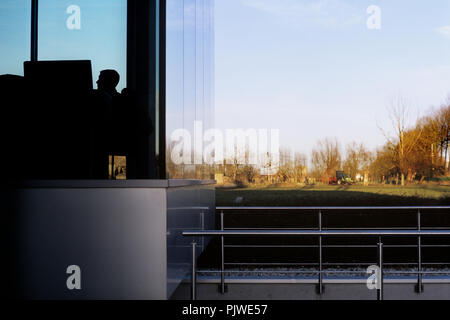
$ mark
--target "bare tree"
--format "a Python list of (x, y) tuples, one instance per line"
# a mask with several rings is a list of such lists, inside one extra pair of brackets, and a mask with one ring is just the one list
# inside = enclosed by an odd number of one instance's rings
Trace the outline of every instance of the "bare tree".
[(280, 150), (280, 165), (277, 172), (276, 176), (278, 181), (281, 182), (287, 182), (293, 179), (294, 173), (293, 163), (291, 155), (292, 153), (290, 149), (288, 148), (283, 148), (281, 149)]
[(371, 162), (371, 153), (365, 147), (363, 143), (357, 144), (355, 141), (347, 146), (346, 155), (346, 160), (345, 158), (343, 169), (351, 176), (354, 181), (358, 173), (363, 174), (367, 172)]
[(307, 156), (301, 153), (295, 153), (294, 156), (294, 164), (293, 162), (294, 170), (294, 176), (297, 183), (305, 181), (307, 169)]
[(408, 163), (408, 156), (414, 149), (422, 133), (421, 130), (410, 131), (407, 136), (410, 116), (409, 111), (410, 102), (401, 96), (398, 96), (392, 99), (388, 108), (390, 118), (394, 132), (394, 139), (384, 132), (389, 144), (396, 146), (396, 162), (401, 180), (401, 185), (405, 186), (405, 176), (411, 169)]
[(439, 145), (441, 153), (441, 156), (444, 160), (444, 168), (446, 173), (448, 173), (450, 168), (449, 167), (449, 153), (450, 131), (450, 95), (447, 100), (446, 105), (443, 106), (437, 111), (435, 116), (437, 124)]
[(387, 143), (381, 148), (376, 151), (376, 156), (369, 168), (372, 179), (378, 180), (379, 182), (384, 183), (393, 175), (397, 176), (398, 172), (397, 166), (395, 161), (396, 157), (396, 152), (395, 147), (391, 144)]
[(317, 142), (317, 147), (312, 150), (312, 163), (315, 171), (328, 178), (335, 175), (335, 171), (340, 169), (341, 163), (341, 156), (340, 145), (337, 138), (332, 139), (326, 138)]

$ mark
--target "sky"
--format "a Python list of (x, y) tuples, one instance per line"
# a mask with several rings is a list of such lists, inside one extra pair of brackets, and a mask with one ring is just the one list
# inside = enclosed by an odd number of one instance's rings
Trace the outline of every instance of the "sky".
[[(390, 129), (387, 107), (392, 98), (400, 95), (411, 102), (411, 121), (442, 103), (450, 92), (450, 0), (421, 1), (397, 0), (215, 0), (215, 124), (220, 129), (280, 129), (280, 145), (309, 155), (318, 140), (327, 137), (337, 137), (343, 148), (353, 141), (362, 142), (372, 149), (383, 144), (385, 139), (379, 127)], [(40, 0), (39, 59), (93, 59), (94, 82), (100, 70), (110, 68), (118, 70), (121, 76), (120, 89), (125, 86), (126, 60), (126, 2), (122, 0)], [(0, 0), (0, 73), (23, 74), (22, 62), (29, 59), (30, 0)], [(82, 7), (80, 29), (69, 29), (66, 22), (70, 15), (65, 11), (72, 3)], [(373, 15), (366, 10), (375, 4), (380, 10), (380, 29), (368, 29), (367, 20)]]
[(0, 2), (0, 74), (23, 74), (23, 62), (29, 60), (30, 54), (30, 1), (26, 0), (5, 0)]
[[(39, 0), (38, 55), (39, 60), (78, 59), (92, 59), (93, 81), (95, 82), (100, 71), (104, 69), (116, 69), (122, 77), (118, 87), (120, 91), (126, 84), (126, 0)], [(0, 73), (23, 74), (23, 61), (30, 60), (30, 24), (31, 0), (0, 0)], [(69, 28), (67, 23), (69, 19), (75, 12), (66, 10), (72, 5), (79, 6), (80, 24), (74, 28)], [(73, 19), (69, 21), (74, 25)]]
[[(410, 102), (411, 123), (419, 116), (427, 113), (431, 107), (439, 107), (450, 92), (450, 1), (439, 0), (429, 1), (394, 0), (276, 0), (216, 0), (215, 6), (216, 100), (216, 126), (220, 128), (266, 128), (280, 129), (280, 145), (309, 155), (318, 140), (326, 137), (337, 138), (345, 151), (345, 145), (353, 141), (362, 142), (372, 150), (386, 141), (380, 128), (390, 129), (387, 106), (394, 97), (401, 96)], [(380, 8), (380, 29), (368, 29), (367, 22), (374, 12), (366, 13), (371, 4)]]

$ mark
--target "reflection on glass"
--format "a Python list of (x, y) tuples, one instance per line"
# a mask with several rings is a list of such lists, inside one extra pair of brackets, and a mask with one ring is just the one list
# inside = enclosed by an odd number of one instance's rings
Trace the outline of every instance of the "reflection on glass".
[[(194, 150), (194, 139), (199, 135), (214, 126), (214, 99), (213, 95), (214, 85), (214, 0), (167, 0), (167, 81), (166, 96), (167, 138), (167, 173), (169, 178), (202, 179), (211, 179), (214, 175), (213, 166), (207, 165), (202, 158), (203, 150)], [(172, 139), (172, 134), (181, 129), (185, 129), (185, 139), (191, 141), (191, 155), (181, 163), (174, 161), (173, 151), (182, 140)], [(198, 131), (194, 134), (195, 123)], [(197, 159), (194, 158), (197, 152)]]
[(135, 142), (140, 135), (148, 136), (151, 127), (140, 114), (132, 92), (123, 89), (126, 84), (126, 0), (73, 1), (39, 0), (38, 61), (30, 61), (30, 29), (31, 9), (29, 1), (4, 1), (0, 4), (1, 46), (5, 48), (0, 52), (1, 72), (23, 74), (25, 77), (6, 75), (0, 76), (3, 116), (14, 129), (1, 136), (9, 138), (3, 144), (5, 153), (10, 155), (1, 168), (8, 168), (8, 179), (20, 180), (101, 179), (123, 179), (130, 175), (136, 175), (137, 148)]
[(109, 179), (112, 180), (126, 180), (127, 178), (127, 174), (126, 167), (127, 169), (126, 159), (127, 161), (126, 156), (119, 156), (109, 155)]
[(30, 59), (30, 38), (31, 0), (1, 0), (0, 5), (0, 74), (8, 74), (23, 75), (23, 62)]
[(38, 35), (39, 45), (39, 60), (92, 60), (93, 79), (96, 80), (100, 71), (106, 69), (114, 69), (119, 72), (121, 77), (118, 87), (119, 93), (126, 85), (126, 0), (98, 0), (94, 1), (88, 0), (39, 0), (39, 31)]
[[(93, 88), (97, 89), (88, 100), (90, 106), (74, 131), (82, 131), (81, 123), (85, 124), (84, 131), (89, 131), (86, 135), (84, 144), (88, 145), (86, 153), (89, 154), (85, 167), (88, 168), (78, 175), (96, 179), (125, 179), (127, 175), (127, 161), (126, 156), (130, 155), (130, 121), (135, 120), (131, 100), (128, 94), (119, 95), (126, 86), (126, 34), (127, 0), (99, 0), (95, 1), (85, 0), (66, 1), (62, 0), (40, 0), (39, 5), (38, 60), (90, 60), (92, 65), (92, 80)], [(73, 106), (80, 114), (82, 106)], [(64, 109), (69, 108), (65, 103)], [(81, 139), (79, 133), (76, 138)]]

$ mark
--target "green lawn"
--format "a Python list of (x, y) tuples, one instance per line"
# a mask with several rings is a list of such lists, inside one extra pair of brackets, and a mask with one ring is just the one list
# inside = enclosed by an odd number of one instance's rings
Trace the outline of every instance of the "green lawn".
[[(352, 186), (317, 186), (295, 187), (256, 187), (225, 189), (223, 188), (216, 188), (216, 205), (219, 206), (391, 206), (450, 205), (450, 186), (428, 185), (418, 185), (401, 187), (395, 186), (368, 186), (354, 185)], [(242, 197), (241, 201), (235, 200)]]

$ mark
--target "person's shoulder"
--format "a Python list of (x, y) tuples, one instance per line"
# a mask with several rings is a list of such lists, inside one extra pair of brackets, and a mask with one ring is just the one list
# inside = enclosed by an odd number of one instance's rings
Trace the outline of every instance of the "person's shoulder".
[(122, 89), (122, 90), (120, 94), (120, 96), (127, 99), (131, 99), (134, 96), (131, 90), (127, 88), (126, 88)]
[(122, 100), (129, 104), (134, 104), (136, 100), (136, 96), (133, 91), (127, 88), (124, 88), (121, 92), (121, 94), (120, 95)]

